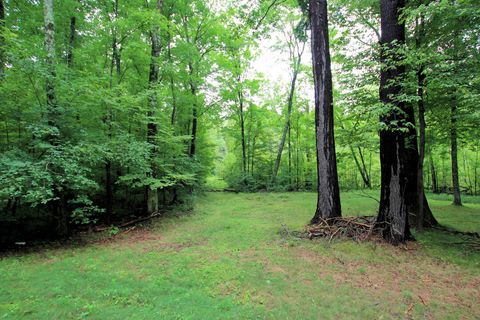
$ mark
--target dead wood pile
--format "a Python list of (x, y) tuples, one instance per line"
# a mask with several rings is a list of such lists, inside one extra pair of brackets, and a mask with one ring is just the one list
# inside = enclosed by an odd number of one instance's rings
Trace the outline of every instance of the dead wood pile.
[(318, 224), (308, 225), (305, 228), (306, 235), (309, 239), (318, 238), (326, 238), (330, 240), (337, 238), (350, 238), (356, 241), (362, 241), (367, 239), (373, 232), (375, 221), (375, 217), (371, 216), (364, 216), (360, 217), (342, 217), (323, 219)]

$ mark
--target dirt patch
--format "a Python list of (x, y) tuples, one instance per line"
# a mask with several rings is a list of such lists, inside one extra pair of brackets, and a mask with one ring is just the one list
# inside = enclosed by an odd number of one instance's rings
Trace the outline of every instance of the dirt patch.
[(201, 239), (200, 241), (190, 242), (165, 242), (163, 236), (151, 230), (143, 228), (139, 228), (130, 232), (125, 232), (112, 239), (111, 244), (118, 246), (125, 246), (139, 248), (144, 253), (156, 252), (168, 250), (172, 250), (178, 252), (184, 249), (196, 246), (204, 246), (208, 244), (207, 239)]
[[(391, 256), (398, 257), (397, 261), (381, 263), (366, 262), (361, 260), (343, 260), (339, 258), (329, 258), (303, 248), (295, 248), (294, 253), (300, 259), (308, 263), (323, 266), (321, 273), (317, 274), (319, 278), (333, 278), (337, 285), (348, 285), (363, 290), (375, 299), (384, 299), (388, 297), (393, 301), (402, 301), (406, 303), (421, 304), (428, 308), (429, 302), (434, 302), (445, 308), (445, 304), (461, 306), (469, 310), (474, 314), (480, 314), (480, 275), (474, 275), (453, 265), (432, 260), (417, 252), (418, 244), (413, 244), (405, 248), (388, 248), (393, 251)], [(404, 258), (407, 253), (409, 258)]]
[[(277, 274), (285, 281), (295, 280), (299, 285), (311, 288), (313, 294), (315, 290), (315, 280), (304, 275), (316, 272), (316, 278), (331, 282), (335, 286), (349, 286), (359, 290), (364, 295), (384, 306), (396, 306), (395, 317), (404, 318), (415, 318), (413, 315), (428, 319), (434, 319), (440, 316), (439, 312), (445, 312), (444, 316), (456, 309), (467, 315), (480, 315), (480, 274), (465, 270), (455, 265), (437, 260), (425, 255), (422, 251), (422, 246), (417, 243), (410, 243), (402, 247), (392, 247), (387, 244), (380, 254), (389, 253), (382, 262), (377, 259), (373, 262), (360, 259), (349, 258), (347, 254), (341, 255), (333, 247), (328, 255), (300, 246), (290, 247), (286, 246), (284, 254), (294, 256), (299, 263), (291, 266), (285, 266), (280, 262), (275, 262), (252, 249), (243, 251), (239, 256), (242, 261), (254, 261), (262, 264), (265, 272)], [(270, 305), (275, 305), (276, 301), (265, 292), (255, 292)], [(402, 305), (406, 305), (405, 310), (399, 311)], [(421, 309), (415, 308), (422, 305)]]

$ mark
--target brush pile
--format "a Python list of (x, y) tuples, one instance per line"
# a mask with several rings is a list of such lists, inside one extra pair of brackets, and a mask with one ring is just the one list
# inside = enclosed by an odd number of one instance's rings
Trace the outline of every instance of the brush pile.
[(326, 219), (322, 219), (319, 223), (305, 226), (306, 237), (310, 239), (322, 237), (322, 238), (326, 238), (330, 241), (335, 238), (350, 238), (356, 241), (362, 241), (367, 239), (373, 232), (375, 221), (375, 217), (371, 216), (364, 216), (360, 217), (342, 217)]

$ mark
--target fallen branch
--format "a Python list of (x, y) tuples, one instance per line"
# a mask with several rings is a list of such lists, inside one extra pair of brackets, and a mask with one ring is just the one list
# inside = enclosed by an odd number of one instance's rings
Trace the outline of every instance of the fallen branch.
[(113, 227), (122, 228), (123, 228), (142, 222), (149, 220), (153, 218), (162, 215), (160, 214), (162, 213), (158, 212), (146, 217), (142, 217), (123, 223), (119, 225), (113, 226), (102, 227), (96, 228), (93, 230), (96, 232), (100, 232), (108, 230)]
[(348, 217), (340, 218), (342, 217), (327, 219), (322, 219), (319, 223), (312, 225), (305, 226), (305, 232), (304, 237), (311, 239), (319, 237), (328, 238), (330, 242), (335, 238), (351, 238), (356, 241), (362, 241), (368, 238), (372, 234), (375, 223), (375, 217), (366, 216), (364, 217)]
[(480, 233), (474, 232), (464, 232), (449, 228), (441, 226), (433, 226), (432, 228), (436, 230), (437, 230), (453, 234), (466, 236), (475, 238), (480, 239)]

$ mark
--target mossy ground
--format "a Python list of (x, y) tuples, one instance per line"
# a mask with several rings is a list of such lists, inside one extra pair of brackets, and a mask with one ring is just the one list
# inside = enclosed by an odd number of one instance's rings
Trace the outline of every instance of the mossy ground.
[[(480, 252), (465, 244), (459, 236), (431, 231), (415, 235), (418, 241), (399, 247), (370, 243), (357, 244), (351, 241), (301, 240), (286, 235), (280, 230), (301, 230), (314, 213), (315, 195), (311, 193), (278, 193), (242, 194), (209, 193), (198, 197), (194, 212), (187, 214), (173, 214), (109, 239), (90, 241), (88, 245), (41, 249), (34, 253), (9, 255), (0, 260), (0, 318), (9, 319), (400, 319), (471, 319), (480, 317)], [(442, 224), (464, 231), (480, 231), (480, 204), (468, 203), (462, 208), (452, 207), (447, 199), (435, 199), (430, 202), (435, 215)], [(362, 215), (375, 214), (377, 203), (363, 194), (352, 192), (341, 194), (344, 215)]]

